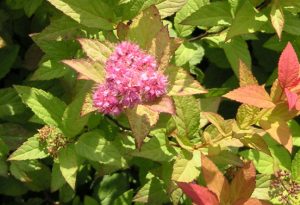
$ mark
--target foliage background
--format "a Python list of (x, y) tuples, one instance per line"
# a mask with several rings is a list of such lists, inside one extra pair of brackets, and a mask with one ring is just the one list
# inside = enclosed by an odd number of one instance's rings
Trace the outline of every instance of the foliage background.
[[(185, 97), (178, 103), (190, 105), (183, 108), (187, 119), (192, 120), (194, 114), (203, 111), (217, 112), (226, 119), (235, 118), (239, 104), (220, 97), (240, 85), (238, 79), (239, 60), (243, 61), (252, 71), (259, 82), (269, 88), (277, 77), (277, 65), (280, 53), (290, 40), (298, 54), (300, 53), (300, 4), (298, 0), (230, 0), (226, 1), (192, 0), (88, 0), (2, 0), (0, 5), (0, 184), (1, 204), (53, 204), (56, 200), (63, 204), (129, 204), (134, 199), (136, 204), (143, 203), (155, 204), (170, 203), (191, 204), (190, 200), (182, 196), (182, 192), (170, 183), (175, 157), (182, 157), (186, 171), (182, 177), (200, 174), (196, 153), (192, 158), (174, 145), (172, 137), (154, 133), (156, 138), (147, 139), (141, 152), (135, 150), (133, 141), (126, 139), (123, 127), (128, 128), (124, 115), (117, 119), (95, 114), (83, 119), (78, 117), (86, 87), (76, 81), (76, 73), (60, 61), (64, 59), (78, 58), (84, 55), (76, 38), (92, 38), (117, 42), (114, 27), (121, 22), (127, 22), (154, 3), (158, 8), (164, 23), (168, 28), (171, 37), (177, 37), (183, 40), (172, 59), (172, 63), (185, 69), (209, 91), (207, 94), (195, 96), (201, 105), (193, 108), (195, 98)], [(211, 148), (210, 152), (215, 153), (213, 159), (221, 170), (237, 166), (241, 163), (240, 156), (254, 161), (258, 173), (255, 193), (256, 198), (277, 201), (269, 195), (269, 183), (275, 167), (293, 171), (293, 176), (300, 176), (300, 153), (296, 154), (300, 145), (300, 129), (297, 118), (289, 122), (293, 138), (293, 152), (289, 153), (281, 146), (273, 142), (267, 143), (272, 151), (271, 157), (259, 151), (246, 148), (221, 150)], [(34, 152), (19, 156), (19, 160), (7, 160), (10, 154), (31, 136), (37, 136), (37, 130), (42, 128), (47, 120), (41, 119), (29, 109), (17, 93), (30, 96), (38, 101), (36, 112), (43, 112), (42, 105), (57, 114), (62, 112), (64, 125), (69, 128), (71, 139), (62, 139), (63, 143), (76, 144), (58, 154), (55, 151), (57, 142), (48, 142), (47, 146), (54, 149), (54, 154), (62, 155), (55, 158), (40, 156), (41, 160), (33, 159)], [(174, 126), (168, 115), (161, 115), (157, 128), (173, 129)], [(195, 129), (196, 136), (201, 136), (201, 126), (197, 116), (198, 122), (191, 129)], [(98, 152), (93, 154), (85, 152), (89, 148)], [(58, 166), (64, 163), (65, 172)], [(201, 176), (197, 182), (204, 184)], [(29, 86), (40, 90), (28, 90)], [(60, 104), (69, 110), (61, 110)], [(22, 85), (27, 87), (12, 87), (15, 85)], [(41, 96), (49, 101), (42, 101)], [(30, 146), (35, 146), (36, 140)]]

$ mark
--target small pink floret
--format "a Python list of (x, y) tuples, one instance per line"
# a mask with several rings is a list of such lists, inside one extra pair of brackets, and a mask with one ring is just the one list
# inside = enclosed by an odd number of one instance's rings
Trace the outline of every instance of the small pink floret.
[(107, 114), (117, 115), (127, 108), (131, 108), (140, 103), (152, 101), (162, 96), (166, 93), (167, 81), (167, 77), (157, 71), (157, 64), (155, 58), (141, 50), (138, 45), (128, 42), (122, 42), (116, 46), (115, 50), (108, 59), (105, 66), (106, 72), (106, 82), (103, 84), (98, 86), (95, 91), (93, 97), (94, 106), (102, 113)]

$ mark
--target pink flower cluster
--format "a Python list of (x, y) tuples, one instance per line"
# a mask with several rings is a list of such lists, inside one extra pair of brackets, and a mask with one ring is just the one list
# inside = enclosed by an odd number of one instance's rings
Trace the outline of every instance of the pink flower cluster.
[(98, 86), (93, 95), (94, 106), (102, 113), (107, 114), (117, 115), (127, 108), (131, 108), (140, 103), (152, 101), (160, 97), (166, 93), (167, 82), (167, 78), (162, 74), (157, 71), (157, 64), (155, 58), (141, 50), (138, 45), (128, 42), (123, 42), (118, 44), (106, 63), (106, 82)]

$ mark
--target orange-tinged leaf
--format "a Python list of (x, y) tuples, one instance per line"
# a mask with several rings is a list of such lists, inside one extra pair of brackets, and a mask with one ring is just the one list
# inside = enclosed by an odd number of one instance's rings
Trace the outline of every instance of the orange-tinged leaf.
[(157, 123), (159, 116), (158, 112), (153, 111), (145, 106), (143, 105), (138, 105), (134, 107), (134, 108), (126, 110), (126, 114), (136, 142), (136, 146), (139, 150), (140, 149), (146, 136), (148, 135), (152, 127)]
[(273, 121), (261, 120), (259, 123), (262, 128), (271, 135), (272, 138), (275, 139), (278, 143), (282, 145), (291, 153), (293, 145), (292, 142), (292, 136), (289, 129), (288, 125), (286, 121), (280, 121), (280, 120), (272, 122)]
[(251, 198), (246, 201), (245, 201), (242, 200), (237, 202), (233, 205), (271, 205), (270, 203), (266, 201), (253, 198)]
[(261, 108), (271, 108), (275, 106), (271, 99), (269, 95), (266, 91), (263, 86), (255, 85), (249, 85), (247, 86), (238, 88), (224, 95), (224, 97), (243, 103)]
[(239, 64), (239, 75), (240, 87), (243, 87), (249, 85), (258, 85), (258, 81), (256, 79), (253, 75), (250, 68), (248, 68), (246, 64), (242, 61), (240, 59)]
[(288, 43), (284, 50), (283, 51), (280, 57), (278, 67), (278, 76), (279, 82), (282, 88), (291, 88), (295, 86), (299, 83), (299, 63), (297, 55), (291, 43)]
[(206, 182), (207, 187), (216, 194), (220, 202), (228, 202), (229, 200), (230, 195), (229, 191), (230, 189), (229, 184), (227, 180), (219, 170), (215, 164), (203, 154), (201, 156), (201, 166), (203, 175)]
[(287, 88), (285, 88), (285, 94), (287, 98), (289, 109), (290, 110), (292, 110), (296, 105), (298, 99), (298, 95), (295, 93), (291, 91)]
[(197, 205), (219, 205), (219, 202), (215, 194), (207, 188), (205, 187), (203, 187), (193, 183), (177, 182), (178, 185), (188, 197), (192, 199), (193, 203), (194, 203)]
[(282, 94), (283, 90), (281, 87), (279, 82), (278, 79), (276, 79), (273, 84), (271, 88), (271, 91), (270, 96), (273, 102), (275, 103), (281, 100), (283, 96)]
[(231, 203), (234, 204), (238, 201), (243, 200), (248, 200), (252, 194), (255, 188), (256, 181), (256, 170), (252, 162), (246, 162), (248, 163), (244, 163), (244, 166), (238, 170), (233, 179), (230, 186), (231, 199)]
[(285, 21), (283, 11), (280, 5), (279, 0), (274, 0), (272, 6), (270, 15), (271, 17), (271, 22), (279, 38), (280, 40), (283, 29)]
[(92, 60), (82, 59), (75, 59), (71, 60), (63, 60), (63, 63), (69, 66), (84, 76), (88, 79), (92, 80), (97, 83), (103, 83), (105, 79), (105, 71), (103, 65), (98, 62), (90, 61)]
[(80, 115), (83, 116), (88, 114), (97, 110), (98, 109), (93, 106), (92, 92), (90, 92), (86, 94), (81, 110)]
[(174, 115), (176, 114), (174, 103), (171, 97), (165, 96), (162, 97), (153, 102), (148, 103), (144, 104), (145, 106), (154, 111), (161, 113), (161, 112), (168, 113)]

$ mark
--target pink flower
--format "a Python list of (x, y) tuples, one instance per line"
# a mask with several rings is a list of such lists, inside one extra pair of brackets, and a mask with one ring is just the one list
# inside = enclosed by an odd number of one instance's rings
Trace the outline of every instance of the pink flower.
[(108, 59), (105, 66), (106, 72), (106, 80), (104, 84), (98, 86), (93, 95), (94, 106), (102, 113), (107, 114), (117, 115), (125, 109), (134, 107), (135, 105), (146, 102), (152, 101), (162, 96), (166, 93), (167, 82), (167, 78), (162, 74), (157, 71), (157, 64), (155, 58), (141, 50), (138, 45), (128, 42), (122, 42), (116, 46), (115, 50)]

